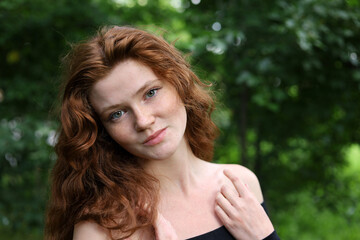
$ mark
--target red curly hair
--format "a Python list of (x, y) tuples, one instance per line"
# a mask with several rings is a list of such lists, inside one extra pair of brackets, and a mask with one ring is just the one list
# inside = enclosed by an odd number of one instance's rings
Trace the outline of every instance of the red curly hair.
[(108, 75), (117, 64), (128, 59), (133, 59), (151, 68), (161, 80), (170, 82), (176, 89), (185, 106), (187, 114), (187, 123), (185, 135), (195, 156), (204, 160), (211, 161), (213, 153), (213, 145), (217, 132), (217, 128), (211, 119), (211, 114), (214, 108), (214, 101), (206, 87), (193, 72), (181, 53), (172, 45), (168, 43), (162, 38), (138, 29), (127, 27), (102, 28), (96, 36), (89, 40), (76, 46), (66, 58), (67, 66), (67, 79), (63, 89), (60, 121), (61, 125), (58, 141), (55, 148), (58, 158), (52, 172), (52, 181), (51, 196), (47, 213), (45, 232), (45, 238), (49, 240), (72, 239), (74, 225), (82, 221), (90, 220), (110, 230), (118, 230), (121, 239), (131, 236), (136, 230), (153, 224), (156, 219), (159, 190), (159, 183), (155, 177), (146, 173), (139, 163), (139, 159), (122, 149), (107, 133), (99, 118), (96, 114), (89, 101), (89, 94), (94, 84)]

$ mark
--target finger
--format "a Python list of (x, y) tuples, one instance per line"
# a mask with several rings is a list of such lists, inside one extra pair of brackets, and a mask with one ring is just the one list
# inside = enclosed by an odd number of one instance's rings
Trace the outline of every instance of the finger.
[(216, 202), (219, 207), (227, 214), (228, 218), (230, 218), (234, 217), (233, 214), (235, 211), (234, 207), (231, 204), (228, 199), (227, 199), (220, 193), (219, 193), (216, 198)]
[(162, 239), (173, 240), (178, 239), (175, 231), (170, 222), (166, 219), (163, 216), (159, 211), (158, 213), (155, 224), (154, 226), (155, 230), (156, 239)]
[(240, 179), (240, 178), (233, 174), (230, 170), (226, 169), (223, 171), (225, 176), (228, 177), (233, 184), (238, 193), (241, 197), (246, 196), (247, 192), (247, 190), (244, 184)]
[(225, 185), (221, 187), (221, 194), (228, 200), (231, 205), (236, 207), (238, 204), (238, 202), (240, 197), (236, 190), (231, 190)]
[(230, 220), (228, 216), (224, 211), (218, 204), (216, 207), (215, 205), (215, 212), (220, 219), (223, 224), (226, 225), (227, 225), (227, 224)]
[(157, 215), (155, 222), (155, 228), (161, 228), (163, 226), (171, 226), (171, 223), (166, 219), (165, 218), (158, 210)]
[(163, 222), (163, 217), (161, 213), (158, 211), (157, 214), (154, 225), (155, 229), (158, 229), (161, 225), (162, 220)]

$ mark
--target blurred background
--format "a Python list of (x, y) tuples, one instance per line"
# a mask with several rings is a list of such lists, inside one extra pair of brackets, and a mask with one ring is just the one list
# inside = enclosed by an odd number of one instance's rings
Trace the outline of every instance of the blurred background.
[(103, 25), (128, 25), (137, 26), (163, 36), (187, 55), (196, 73), (205, 81), (212, 82), (218, 98), (218, 106), (213, 118), (221, 129), (216, 149), (214, 161), (225, 163), (239, 163), (253, 170), (260, 180), (273, 223), (282, 239), (312, 240), (323, 239), (360, 239), (360, 186), (360, 64), (360, 4), (358, 0), (313, 0), (293, 1), (227, 0), (0, 0), (0, 239), (43, 239), (44, 213), (49, 192), (48, 178), (56, 157), (53, 152), (56, 130), (58, 126), (56, 112), (58, 86), (61, 80), (61, 59), (69, 50), (72, 44), (91, 36)]

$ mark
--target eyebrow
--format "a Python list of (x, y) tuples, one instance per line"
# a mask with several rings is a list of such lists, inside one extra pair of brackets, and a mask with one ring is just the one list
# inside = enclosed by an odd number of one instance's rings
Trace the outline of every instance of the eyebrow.
[[(161, 80), (157, 79), (154, 79), (154, 80), (149, 81), (146, 83), (133, 94), (132, 97), (133, 97), (140, 94), (141, 93), (146, 89), (155, 83)], [(101, 112), (100, 116), (104, 116), (106, 112), (107, 112), (113, 109), (117, 109), (122, 107), (122, 104), (115, 104), (104, 108)]]

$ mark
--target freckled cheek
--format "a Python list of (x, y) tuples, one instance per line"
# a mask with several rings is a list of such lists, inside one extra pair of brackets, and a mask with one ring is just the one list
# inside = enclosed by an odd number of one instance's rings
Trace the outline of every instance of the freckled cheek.
[(107, 128), (107, 130), (109, 134), (112, 138), (115, 141), (120, 145), (126, 145), (132, 142), (133, 141), (131, 137), (131, 133), (122, 128), (112, 127), (111, 128)]
[(178, 124), (186, 126), (187, 117), (186, 110), (182, 102), (178, 102), (181, 100), (177, 101), (169, 101), (169, 103), (167, 107), (167, 116)]
[(164, 111), (165, 109), (167, 113), (172, 116), (182, 114), (184, 107), (182, 103), (180, 98), (179, 97), (171, 96), (173, 97), (163, 100), (163, 102), (167, 104), (164, 106), (163, 107)]

